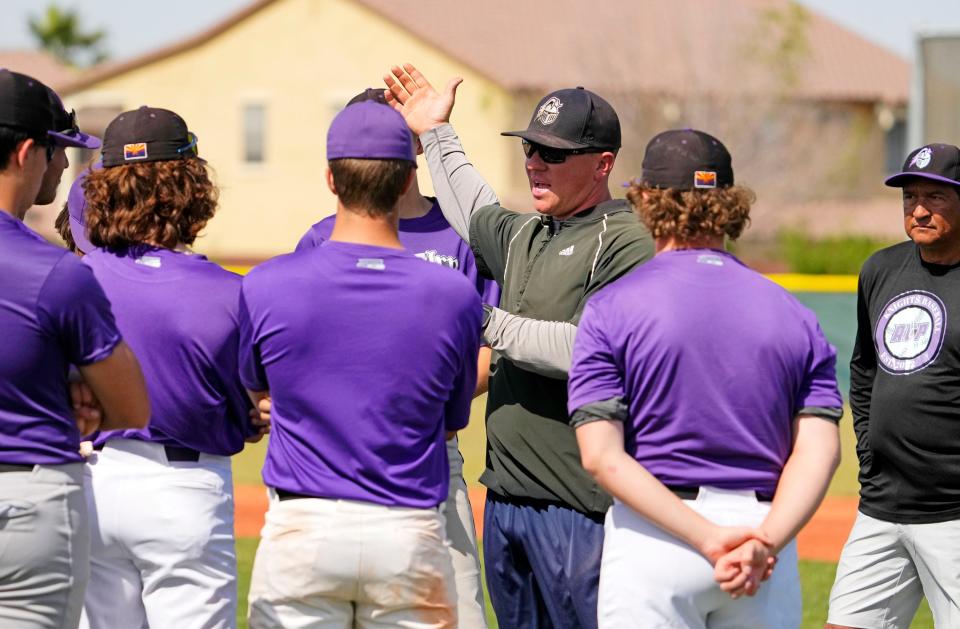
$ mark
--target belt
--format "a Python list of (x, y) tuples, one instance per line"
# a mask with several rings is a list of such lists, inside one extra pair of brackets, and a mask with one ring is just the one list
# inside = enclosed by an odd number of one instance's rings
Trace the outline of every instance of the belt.
[[(666, 486), (676, 496), (684, 500), (693, 500), (697, 498), (700, 491), (700, 487), (690, 486), (685, 487), (675, 486)], [(759, 491), (755, 492), (757, 500), (760, 502), (772, 502), (773, 496), (768, 494), (764, 494)]]
[(186, 447), (165, 445), (164, 448), (168, 462), (198, 462), (200, 458), (200, 452)]
[[(199, 462), (201, 452), (188, 448), (179, 446), (163, 445), (165, 453), (168, 462)], [(101, 451), (105, 444), (94, 445), (94, 450)]]
[[(283, 501), (301, 499), (321, 499), (320, 497), (293, 492), (277, 488), (273, 488), (279, 501)], [(432, 510), (442, 511), (442, 503), (430, 509)]]
[(277, 488), (275, 491), (279, 501), (283, 501), (295, 499), (300, 499), (317, 498), (317, 496), (313, 496), (292, 492)]
[(35, 466), (34, 465), (20, 464), (0, 464), (0, 473), (13, 472), (28, 472), (33, 470)]

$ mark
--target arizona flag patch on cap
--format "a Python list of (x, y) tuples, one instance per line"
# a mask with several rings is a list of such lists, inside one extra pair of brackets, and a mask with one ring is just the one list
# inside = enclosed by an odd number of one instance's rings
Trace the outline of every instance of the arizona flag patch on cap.
[(694, 188), (716, 188), (717, 184), (717, 173), (714, 171), (695, 171), (694, 176)]
[(127, 161), (131, 160), (144, 159), (148, 157), (147, 148), (147, 143), (133, 143), (124, 145), (124, 160)]

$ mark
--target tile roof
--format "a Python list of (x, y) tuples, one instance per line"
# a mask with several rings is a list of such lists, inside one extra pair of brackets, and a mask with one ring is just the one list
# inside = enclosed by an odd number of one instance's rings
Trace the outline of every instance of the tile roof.
[[(446, 0), (353, 0), (428, 42), (446, 54), (510, 90), (544, 91), (561, 86), (583, 85), (598, 90), (636, 91), (681, 96), (729, 96), (772, 93), (798, 99), (906, 103), (909, 93), (909, 62), (811, 10), (790, 10), (790, 0), (487, 0), (469, 3)], [(143, 56), (97, 68), (65, 88), (69, 92), (199, 46), (279, 0), (257, 0), (240, 11), (196, 35)], [(801, 15), (803, 37), (792, 80), (784, 81), (784, 56), (775, 54), (783, 40), (778, 22), (767, 17), (772, 12)], [(416, 60), (388, 59), (385, 64)]]
[(56, 89), (74, 80), (78, 74), (77, 70), (58, 61), (51, 55), (43, 51), (11, 49), (12, 50), (0, 50), (0, 68), (5, 68), (31, 76)]
[[(677, 95), (767, 93), (784, 85), (776, 79), (782, 60), (767, 56), (778, 45), (778, 29), (767, 16), (771, 11), (790, 13), (787, 0), (610, 0), (586, 2), (582, 0), (488, 0), (466, 3), (443, 0), (355, 0), (402, 26), (509, 89), (529, 89), (541, 92), (555, 87), (581, 84), (601, 90), (642, 91)], [(805, 51), (797, 65), (796, 82), (783, 90), (784, 95), (812, 99), (906, 102), (909, 91), (909, 65), (904, 59), (812, 11), (802, 9), (797, 12), (805, 17)]]

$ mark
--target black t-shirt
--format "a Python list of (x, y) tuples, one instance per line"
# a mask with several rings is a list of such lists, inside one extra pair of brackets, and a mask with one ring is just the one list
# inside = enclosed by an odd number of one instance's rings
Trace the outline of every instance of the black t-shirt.
[(858, 331), (851, 363), (851, 387), (850, 398), (860, 464), (861, 511), (872, 518), (901, 523), (929, 523), (960, 518), (960, 265), (943, 266), (924, 263), (914, 242), (905, 242), (877, 252), (865, 264), (860, 275), (858, 295)]

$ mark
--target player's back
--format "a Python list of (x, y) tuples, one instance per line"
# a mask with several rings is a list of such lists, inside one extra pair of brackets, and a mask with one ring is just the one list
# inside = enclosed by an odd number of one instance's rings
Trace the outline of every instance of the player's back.
[(627, 448), (665, 483), (680, 486), (713, 485), (732, 489), (749, 488), (772, 494), (791, 447), (791, 424), (802, 400), (811, 400), (812, 392), (822, 385), (824, 406), (837, 406), (833, 365), (835, 350), (824, 340), (814, 315), (778, 285), (750, 270), (729, 254), (708, 250), (685, 250), (664, 253), (598, 294), (588, 307), (601, 316), (624, 377), (633, 425), (628, 427)]
[(0, 331), (5, 341), (0, 350), (0, 463), (56, 464), (81, 461), (78, 451), (79, 437), (67, 394), (67, 372), (69, 363), (83, 365), (106, 358), (119, 340), (110, 307), (92, 274), (71, 253), (47, 243), (19, 220), (0, 211)]
[(240, 277), (197, 255), (160, 248), (138, 246), (116, 251), (94, 250), (83, 259), (92, 268), (111, 302), (120, 330), (140, 360), (151, 401), (151, 424), (145, 429), (101, 433), (96, 440), (97, 446), (112, 438), (142, 439), (167, 445), (187, 447), (207, 454), (232, 455), (241, 450), (249, 430), (249, 402), (239, 381), (238, 364), (238, 315)]
[(423, 261), (400, 250), (332, 241), (314, 249), (284, 256), (260, 266), (245, 278), (241, 305), (242, 351), (252, 351), (256, 357), (244, 356), (242, 373), (248, 389), (269, 389), (272, 399), (272, 432), (263, 478), (268, 485), (295, 493), (415, 507), (434, 507), (446, 497), (447, 468), (443, 433), (465, 426), (474, 385), (481, 312), (477, 291), (462, 275)]

